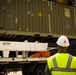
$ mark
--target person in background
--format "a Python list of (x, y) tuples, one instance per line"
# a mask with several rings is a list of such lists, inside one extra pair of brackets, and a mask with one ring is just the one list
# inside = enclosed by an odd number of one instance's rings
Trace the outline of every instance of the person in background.
[(66, 51), (70, 45), (68, 38), (65, 36), (63, 35), (59, 37), (56, 43), (57, 44), (58, 52), (52, 56), (48, 57), (47, 60), (47, 64), (45, 70), (45, 75), (76, 75), (76, 57), (73, 56), (66, 52)]

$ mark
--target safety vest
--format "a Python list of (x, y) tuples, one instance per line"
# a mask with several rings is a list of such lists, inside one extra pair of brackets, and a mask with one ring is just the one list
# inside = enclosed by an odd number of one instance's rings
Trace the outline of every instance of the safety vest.
[[(66, 53), (59, 53), (51, 57), (47, 58), (48, 67), (49, 67), (51, 74), (51, 75), (76, 75), (76, 58), (74, 58), (73, 56)], [(64, 59), (61, 58), (64, 57)], [(59, 60), (57, 61), (57, 60)], [(60, 61), (58, 62), (58, 61)]]

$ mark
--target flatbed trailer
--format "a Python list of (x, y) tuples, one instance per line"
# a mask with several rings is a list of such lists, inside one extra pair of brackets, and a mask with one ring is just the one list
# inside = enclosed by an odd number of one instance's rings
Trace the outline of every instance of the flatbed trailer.
[[(34, 53), (36, 53), (40, 51), (41, 52), (45, 52), (49, 50), (47, 50), (48, 44), (49, 43), (44, 43), (30, 42), (18, 42), (4, 41), (0, 41), (0, 54), (2, 51), (2, 55), (0, 55), (0, 70), (1, 68), (0, 74), (5, 75), (7, 75), (7, 73), (13, 71), (17, 71), (22, 70), (22, 74), (25, 75), (32, 75), (30, 74), (35, 75), (41, 75), (39, 74), (44, 75), (44, 71), (46, 64), (46, 59), (47, 57), (46, 56), (42, 57), (43, 56), (39, 57), (34, 57), (30, 58), (30, 55)], [(10, 54), (11, 52), (11, 56)]]

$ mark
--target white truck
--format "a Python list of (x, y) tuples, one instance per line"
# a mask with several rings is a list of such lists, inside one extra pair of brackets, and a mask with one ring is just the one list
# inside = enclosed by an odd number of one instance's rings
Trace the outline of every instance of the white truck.
[(42, 57), (34, 57), (30, 58), (29, 56), (33, 54), (34, 53), (36, 53), (40, 51), (41, 52), (45, 52), (46, 54), (47, 51), (48, 43), (44, 43), (32, 42), (18, 42), (4, 41), (0, 41), (0, 75), (6, 75), (9, 73), (7, 72), (13, 71), (17, 71), (22, 70), (22, 74), (25, 75), (44, 75), (44, 71), (46, 64), (46, 59), (47, 57), (46, 56)]

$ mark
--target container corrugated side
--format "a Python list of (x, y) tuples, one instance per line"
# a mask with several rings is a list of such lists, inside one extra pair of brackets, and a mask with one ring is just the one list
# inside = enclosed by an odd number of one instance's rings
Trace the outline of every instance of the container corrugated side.
[(44, 1), (38, 0), (32, 0), (28, 1), (28, 7), (27, 14), (28, 12), (27, 17), (27, 23), (28, 21), (27, 27), (28, 31), (40, 32), (44, 33), (48, 33), (48, 3)]
[(38, 0), (0, 0), (1, 6), (0, 5), (1, 13), (0, 11), (1, 14), (0, 16), (1, 18), (0, 17), (1, 21), (0, 27), (1, 25), (4, 29), (11, 30), (18, 30), (30, 32), (30, 31), (33, 32), (39, 32), (48, 33), (48, 3), (44, 1)]
[[(1, 8), (0, 12), (1, 10), (1, 18), (0, 16), (1, 21), (0, 26), (4, 28), (5, 29), (11, 29), (9, 30), (14, 29), (16, 28), (15, 25), (16, 27), (15, 22), (15, 6), (16, 8), (15, 3), (13, 0), (0, 0), (1, 5), (0, 10)], [(9, 3), (9, 1), (10, 1), (10, 2)], [(12, 2), (11, 3), (11, 1), (12, 1)]]
[(63, 34), (65, 35), (69, 35), (73, 36), (76, 35), (75, 31), (76, 27), (76, 17), (75, 12), (76, 14), (76, 8), (65, 5), (59, 4), (60, 3), (56, 3), (49, 1), (49, 2), (42, 0), (0, 0), (0, 15), (1, 13), (0, 18), (0, 28), (6, 29), (8, 30), (29, 32), (35, 32), (47, 34), (46, 33), (61, 35)]
[(72, 25), (74, 28), (74, 20), (73, 22), (74, 18), (73, 20), (74, 16), (73, 18), (74, 14), (73, 16), (74, 8), (70, 7), (69, 6), (56, 3), (50, 3), (50, 9), (51, 13), (50, 11), (51, 25), (51, 33), (56, 34), (63, 35), (61, 34), (68, 35), (73, 35), (73, 30)]

